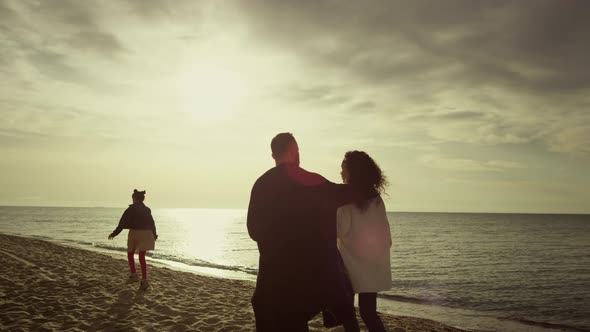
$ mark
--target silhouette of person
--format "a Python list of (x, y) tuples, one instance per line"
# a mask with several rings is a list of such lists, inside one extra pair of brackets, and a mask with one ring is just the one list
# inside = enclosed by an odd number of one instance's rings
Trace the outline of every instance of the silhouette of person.
[[(385, 328), (377, 312), (377, 292), (389, 290), (392, 285), (390, 251), (392, 243), (389, 223), (384, 202), (381, 196), (387, 183), (386, 179), (376, 162), (366, 153), (362, 151), (349, 151), (345, 155), (341, 165), (341, 174), (343, 182), (351, 186), (358, 194), (357, 200), (353, 203), (338, 208), (337, 217), (338, 248), (340, 252), (354, 292), (358, 293), (360, 314), (369, 332), (384, 332)], [(350, 301), (354, 302), (354, 297), (350, 297)]]
[(274, 137), (271, 143), (272, 156), (276, 165), (259, 177), (252, 188), (247, 219), (247, 226), (250, 237), (257, 242), (259, 253), (259, 266), (256, 287), (252, 300), (257, 332), (295, 332), (308, 331), (307, 322), (324, 309), (329, 309), (344, 326), (347, 332), (360, 332), (353, 305), (348, 299), (346, 281), (337, 247), (336, 211), (338, 207), (355, 201), (355, 194), (347, 185), (330, 183), (322, 176), (307, 171), (299, 167), (299, 149), (295, 139), (291, 133), (280, 133)]
[(129, 229), (127, 245), (128, 249), (128, 261), (131, 274), (127, 282), (131, 284), (140, 280), (136, 272), (134, 257), (135, 251), (139, 251), (139, 258), (142, 276), (140, 284), (140, 290), (147, 290), (150, 286), (147, 273), (146, 252), (149, 250), (154, 250), (155, 242), (158, 237), (154, 220), (152, 216), (150, 208), (144, 204), (145, 196), (146, 191), (139, 191), (135, 188), (132, 197), (133, 203), (126, 209), (121, 218), (117, 227), (107, 238), (111, 240), (119, 234), (124, 229)]

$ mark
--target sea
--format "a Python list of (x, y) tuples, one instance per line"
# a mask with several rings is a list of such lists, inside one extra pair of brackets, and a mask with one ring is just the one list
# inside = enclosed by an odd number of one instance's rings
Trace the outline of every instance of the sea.
[[(464, 329), (482, 331), (590, 331), (590, 215), (461, 213), (434, 213), (390, 212), (388, 216), (393, 240), (391, 252), (392, 290), (380, 293), (378, 304), (380, 312), (431, 319)], [(150, 261), (177, 269), (226, 278), (256, 280), (258, 254), (256, 243), (249, 238), (246, 226), (246, 209), (179, 209), (155, 208), (151, 210), (156, 221), (159, 237), (155, 249), (150, 255)], [(0, 233), (43, 239), (65, 245), (124, 256), (126, 251), (126, 230), (112, 241), (107, 239), (126, 207), (115, 208), (0, 207)]]

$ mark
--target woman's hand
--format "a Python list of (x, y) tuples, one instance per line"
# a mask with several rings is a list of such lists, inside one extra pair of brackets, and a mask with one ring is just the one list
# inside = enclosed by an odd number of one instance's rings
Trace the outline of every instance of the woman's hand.
[(111, 233), (108, 237), (108, 240), (112, 240), (115, 236)]

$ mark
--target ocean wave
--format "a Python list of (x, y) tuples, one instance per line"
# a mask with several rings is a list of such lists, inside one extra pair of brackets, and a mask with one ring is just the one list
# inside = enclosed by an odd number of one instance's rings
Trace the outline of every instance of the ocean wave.
[(411, 297), (400, 295), (386, 294), (380, 293), (379, 292), (378, 297), (383, 299), (395, 301), (400, 302), (420, 304), (437, 305), (441, 305), (442, 299), (440, 298), (415, 297)]
[(197, 259), (181, 258), (176, 256), (163, 254), (158, 254), (153, 257), (158, 259), (177, 262), (185, 264), (190, 266), (210, 268), (229, 271), (240, 272), (245, 273), (251, 275), (257, 275), (258, 271), (257, 269), (244, 266), (234, 265), (227, 265), (219, 264)]
[[(190, 266), (210, 268), (229, 271), (242, 272), (251, 275), (256, 275), (259, 273), (257, 269), (244, 266), (230, 265), (226, 265), (209, 262), (204, 260), (185, 258), (179, 257), (177, 256), (159, 253), (148, 252), (147, 256), (159, 260), (177, 262)], [(91, 246), (96, 248), (120, 252), (127, 252), (127, 247), (122, 247), (98, 243), (91, 244)], [(81, 243), (83, 241), (75, 241), (78, 243), (87, 245), (87, 242)]]
[(25, 235), (25, 236), (36, 239), (43, 240), (53, 240), (53, 238), (47, 236), (35, 235)]
[(540, 322), (531, 320), (515, 318), (499, 318), (505, 320), (509, 320), (516, 321), (523, 324), (533, 326), (546, 328), (553, 329), (558, 329), (562, 331), (575, 332), (590, 332), (590, 327), (584, 326), (578, 326), (562, 324), (554, 323)]
[[(551, 323), (513, 317), (500, 317), (499, 319), (507, 321), (511, 321), (530, 326), (533, 326), (546, 329), (557, 330), (569, 332), (590, 332), (590, 326), (570, 324)], [(441, 303), (440, 299), (436, 299), (420, 297), (412, 297), (400, 295), (386, 294), (381, 293), (377, 296), (382, 299), (399, 302), (423, 305), (438, 305), (451, 308), (465, 308), (467, 307), (455, 306)]]
[[(78, 244), (91, 246), (94, 244), (91, 242), (84, 241), (78, 240), (73, 240), (75, 241), (70, 241), (75, 243)], [(70, 242), (69, 240), (68, 242)]]
[[(111, 250), (121, 252), (127, 252), (127, 247), (122, 247), (104, 244), (96, 243), (91, 243), (90, 245), (97, 248)], [(149, 257), (149, 252), (148, 255)]]
[(36, 223), (53, 223), (56, 221), (52, 219), (41, 219), (33, 218), (31, 221), (31, 222)]

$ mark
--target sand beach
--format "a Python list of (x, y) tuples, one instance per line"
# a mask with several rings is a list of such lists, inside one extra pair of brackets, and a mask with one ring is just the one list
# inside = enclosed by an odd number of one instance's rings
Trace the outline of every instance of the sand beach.
[[(0, 330), (7, 331), (254, 331), (254, 316), (249, 302), (254, 286), (252, 282), (217, 278), (150, 265), (150, 277), (153, 287), (147, 291), (138, 291), (138, 284), (126, 284), (127, 266), (124, 255), (116, 256), (64, 246), (40, 240), (0, 234), (0, 263), (3, 267), (0, 271)], [(436, 322), (422, 319), (389, 315), (382, 315), (388, 331), (464, 331)], [(321, 316), (317, 316), (310, 324), (310, 331), (329, 331), (321, 326)]]

